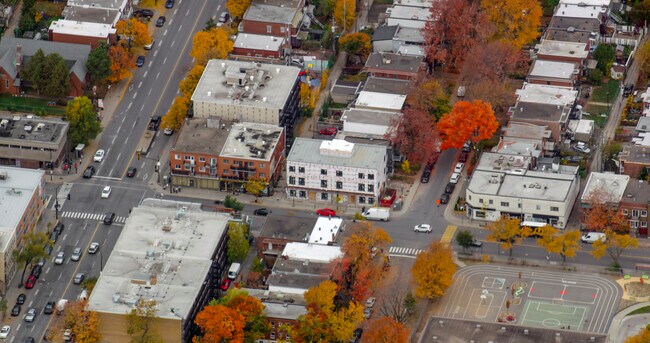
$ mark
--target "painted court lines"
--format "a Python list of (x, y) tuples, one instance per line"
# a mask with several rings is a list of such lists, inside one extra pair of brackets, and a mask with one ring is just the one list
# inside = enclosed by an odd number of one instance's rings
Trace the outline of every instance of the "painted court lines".
[(534, 281), (528, 293), (528, 299), (555, 300), (560, 300), (573, 303), (592, 305), (595, 303), (601, 292), (601, 291), (598, 287), (580, 286), (573, 284), (562, 284), (539, 281)]
[(522, 325), (552, 328), (563, 328), (575, 330), (580, 330), (588, 310), (588, 308), (583, 306), (560, 304), (533, 300), (529, 300), (526, 304), (524, 312), (520, 322)]

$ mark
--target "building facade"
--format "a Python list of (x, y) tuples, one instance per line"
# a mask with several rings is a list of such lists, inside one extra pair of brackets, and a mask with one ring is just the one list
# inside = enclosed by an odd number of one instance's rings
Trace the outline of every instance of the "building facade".
[(53, 166), (56, 167), (64, 159), (69, 148), (68, 134), (69, 123), (64, 121), (50, 119), (31, 115), (23, 116), (8, 116), (0, 115), (0, 165), (9, 165), (23, 168), (40, 169), (47, 169)]
[(649, 219), (648, 214), (650, 210), (650, 185), (646, 180), (631, 179), (626, 188), (624, 197), (621, 200), (620, 207), (623, 215), (628, 219), (630, 227), (630, 234), (635, 235), (640, 238), (648, 238), (648, 223)]

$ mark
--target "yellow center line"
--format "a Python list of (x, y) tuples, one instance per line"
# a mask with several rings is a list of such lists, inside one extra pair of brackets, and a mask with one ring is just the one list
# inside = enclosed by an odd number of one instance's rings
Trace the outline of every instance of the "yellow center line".
[(450, 244), (457, 229), (457, 226), (452, 225), (448, 225), (445, 230), (439, 242), (445, 245), (449, 245)]

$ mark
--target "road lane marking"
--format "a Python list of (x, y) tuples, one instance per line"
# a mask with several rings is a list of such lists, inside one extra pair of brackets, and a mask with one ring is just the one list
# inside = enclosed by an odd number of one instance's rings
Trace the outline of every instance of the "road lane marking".
[(189, 16), (190, 10), (189, 8), (186, 13), (186, 16)]
[[(163, 64), (165, 64), (167, 59), (166, 57), (163, 62)], [(173, 45), (173, 44), (172, 43), (172, 45)]]
[[(136, 92), (138, 91), (136, 91), (133, 96), (133, 100), (134, 99), (136, 98), (138, 93)], [(131, 106), (129, 104), (129, 110)]]
[(28, 307), (32, 307), (33, 303), (33, 300), (29, 302), (31, 303), (28, 304)]
[(140, 169), (143, 169), (145, 166), (145, 162), (143, 161), (141, 165)]
[[(143, 78), (146, 78), (148, 71), (145, 71), (143, 75)], [(139, 83), (142, 84), (142, 82)], [(155, 57), (155, 54), (154, 55)]]
[(168, 31), (168, 29), (166, 29), (163, 34), (163, 36), (167, 36), (166, 35)]
[(217, 11), (219, 11), (221, 7), (221, 6), (220, 4), (217, 8)]
[(118, 155), (117, 160), (120, 160), (121, 155), (121, 151)]
[(173, 13), (175, 16), (177, 14), (178, 10), (178, 8), (176, 8)]
[(452, 225), (448, 225), (440, 240), (440, 243), (445, 245), (447, 246), (450, 244), (457, 229), (457, 226)]
[(40, 289), (37, 289), (34, 294), (35, 297), (39, 292)]
[(179, 32), (182, 28), (182, 23), (179, 27)]
[(142, 81), (140, 81), (138, 85), (138, 88), (141, 88), (142, 84)]
[(50, 269), (50, 268), (49, 266), (46, 270), (45, 274), (47, 275), (49, 273)]
[(148, 65), (148, 67), (151, 67), (153, 62), (154, 61), (150, 61)]
[(175, 40), (173, 41), (172, 42), (170, 46), (170, 47), (174, 47), (173, 46), (175, 42)]
[(160, 75), (160, 73), (157, 73), (156, 78), (157, 80)]
[[(144, 104), (143, 104), (140, 111), (142, 112), (144, 109)], [(150, 91), (151, 93), (151, 88)]]
[[(158, 50), (155, 50), (153, 54), (154, 57), (158, 56), (157, 55)], [(145, 74), (146, 76), (146, 73)]]
[(113, 145), (115, 141), (117, 136), (114, 136), (111, 142), (111, 145)]
[[(131, 101), (128, 105), (127, 110), (131, 110), (130, 109), (132, 105), (132, 102)], [(136, 94), (137, 96), (137, 94), (136, 92), (133, 97), (134, 99)]]
[(148, 177), (148, 173), (146, 173), (143, 178), (143, 181), (146, 181)]
[[(148, 94), (149, 95), (151, 95), (152, 90), (150, 87)], [(143, 104), (143, 109), (140, 111), (143, 111), (144, 107), (144, 106)]]

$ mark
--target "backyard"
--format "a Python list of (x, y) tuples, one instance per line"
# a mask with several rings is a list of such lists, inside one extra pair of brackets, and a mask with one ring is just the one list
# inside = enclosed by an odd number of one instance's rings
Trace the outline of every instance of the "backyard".
[(0, 96), (0, 110), (31, 113), (41, 116), (48, 115), (65, 116), (65, 107), (56, 105), (54, 106), (48, 105), (54, 103), (47, 100), (24, 97)]

